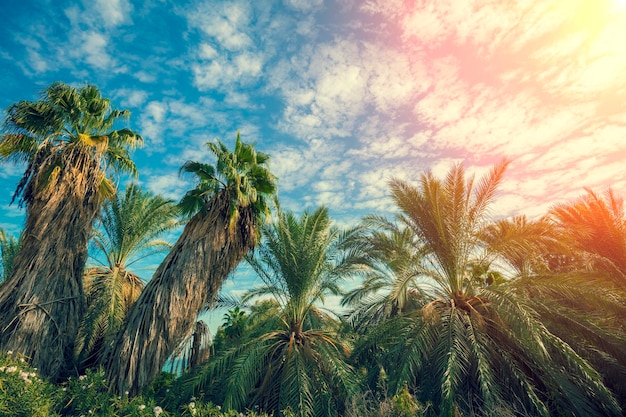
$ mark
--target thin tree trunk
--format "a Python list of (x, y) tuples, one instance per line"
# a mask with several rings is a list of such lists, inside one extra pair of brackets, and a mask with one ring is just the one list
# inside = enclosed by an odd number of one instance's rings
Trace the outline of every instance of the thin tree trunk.
[(197, 321), (194, 333), (193, 333), (191, 350), (188, 369), (193, 369), (208, 359), (209, 355), (208, 326), (202, 321)]
[(83, 313), (84, 298), (82, 283), (82, 273), (86, 261), (88, 240), (100, 204), (97, 183), (91, 174), (99, 163), (80, 150), (73, 150), (64, 155), (57, 155), (55, 162), (64, 167), (46, 186), (40, 170), (25, 191), (27, 207), (26, 223), (22, 236), (22, 247), (15, 257), (11, 275), (0, 288), (0, 348), (4, 351), (11, 350), (22, 353), (42, 375), (56, 380), (73, 360), (73, 345)]
[(190, 333), (202, 308), (214, 299), (223, 282), (255, 243), (255, 220), (250, 209), (240, 209), (241, 216), (234, 228), (229, 229), (227, 195), (219, 194), (209, 208), (195, 215), (186, 226), (182, 234), (170, 252), (161, 264), (135, 304), (131, 307), (125, 326), (107, 357), (106, 363), (107, 375), (111, 390), (119, 394), (127, 392), (131, 395), (136, 395), (160, 373), (166, 361), (185, 336)]

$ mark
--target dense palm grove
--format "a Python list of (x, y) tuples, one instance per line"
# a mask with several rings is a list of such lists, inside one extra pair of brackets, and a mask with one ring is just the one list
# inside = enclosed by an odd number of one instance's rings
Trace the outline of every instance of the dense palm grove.
[[(187, 161), (180, 173), (193, 175), (197, 184), (177, 203), (149, 193), (131, 182), (119, 191), (116, 186), (122, 173), (136, 174), (130, 151), (141, 144), (141, 136), (127, 128), (116, 129), (128, 111), (114, 109), (94, 85), (77, 88), (55, 82), (38, 101), (22, 101), (8, 108), (0, 141), (1, 160), (22, 163), (27, 167), (13, 197), (26, 206), (26, 222), (20, 237), (0, 232), (0, 347), (5, 354), (0, 361), (0, 415), (81, 415), (81, 405), (98, 398), (100, 415), (206, 415), (345, 416), (618, 416), (626, 406), (626, 224), (621, 198), (610, 191), (584, 191), (578, 200), (553, 206), (541, 219), (501, 218), (490, 210), (509, 162), (503, 160), (481, 179), (467, 175), (462, 165), (454, 165), (442, 179), (426, 171), (409, 182), (392, 178), (388, 189), (398, 211), (392, 219), (374, 213), (347, 230), (334, 225), (326, 207), (313, 208), (300, 213), (282, 210), (276, 196), (278, 181), (268, 169), (269, 156), (237, 137), (233, 151), (219, 141), (207, 144), (214, 161)], [(221, 284), (244, 263), (263, 283), (238, 299), (220, 294)], [(227, 306), (224, 323), (210, 342), (198, 314), (217, 306)], [(166, 255), (149, 281), (134, 269), (146, 257), (160, 253)], [(343, 313), (329, 311), (323, 304), (328, 296), (341, 297)], [(163, 240), (165, 233), (183, 229), (175, 244)], [(175, 374), (163, 373), (167, 363), (177, 364)], [(19, 408), (27, 402), (38, 410)], [(49, 394), (62, 386), (62, 395)]]

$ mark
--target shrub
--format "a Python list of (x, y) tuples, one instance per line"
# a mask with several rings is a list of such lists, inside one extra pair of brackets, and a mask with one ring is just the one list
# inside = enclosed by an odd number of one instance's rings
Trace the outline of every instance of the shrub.
[(9, 351), (5, 354), (0, 355), (0, 416), (22, 417), (45, 417), (54, 416), (54, 385), (40, 378), (35, 369), (30, 367), (24, 357)]
[(127, 395), (115, 397), (108, 392), (103, 370), (95, 371), (87, 370), (86, 374), (75, 378), (71, 378), (61, 386), (61, 413), (66, 415), (87, 417), (91, 415), (101, 417), (116, 417), (120, 416), (131, 417), (169, 417), (168, 413), (150, 399), (140, 396), (130, 399)]

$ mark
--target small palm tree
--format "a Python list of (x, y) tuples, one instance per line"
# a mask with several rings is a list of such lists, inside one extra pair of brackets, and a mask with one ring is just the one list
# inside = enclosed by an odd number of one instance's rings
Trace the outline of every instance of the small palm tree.
[[(392, 196), (401, 211), (400, 218), (416, 235), (426, 250), (423, 261), (408, 272), (422, 276), (424, 299), (419, 309), (386, 321), (372, 329), (356, 353), (356, 358), (374, 350), (383, 352), (382, 360), (388, 370), (392, 388), (399, 391), (406, 382), (424, 402), (432, 402), (440, 416), (452, 416), (460, 412), (487, 414), (498, 411), (503, 403), (515, 412), (546, 416), (568, 413), (572, 415), (620, 415), (620, 409), (611, 393), (602, 383), (599, 373), (569, 345), (546, 328), (528, 300), (516, 287), (517, 282), (486, 285), (472, 274), (479, 270), (487, 270), (476, 266), (492, 265), (496, 252), (506, 253), (500, 242), (494, 247), (484, 241), (485, 231), (492, 223), (486, 215), (507, 165), (505, 161), (498, 165), (485, 177), (475, 184), (473, 178), (466, 179), (462, 165), (454, 166), (443, 181), (428, 173), (422, 175), (417, 187), (400, 180), (391, 181)], [(510, 239), (511, 244), (518, 244), (524, 239)]]
[(357, 378), (345, 360), (348, 350), (335, 335), (339, 323), (318, 306), (328, 294), (339, 294), (339, 281), (353, 271), (353, 264), (342, 248), (349, 234), (332, 227), (326, 208), (320, 208), (312, 212), (306, 212), (299, 218), (290, 212), (280, 213), (277, 221), (263, 229), (263, 240), (253, 255), (248, 256), (247, 261), (265, 284), (245, 295), (244, 300), (259, 296), (269, 296), (279, 307), (274, 314), (266, 315), (250, 330), (252, 337), (226, 351), (209, 363), (196, 381), (196, 388), (207, 388), (211, 385), (220, 387), (224, 395), (224, 407), (238, 409), (257, 406), (263, 411), (277, 415), (288, 409), (299, 416), (334, 416), (343, 406), (343, 401), (357, 390)]
[(142, 138), (129, 129), (115, 129), (117, 121), (129, 118), (129, 111), (113, 109), (108, 99), (102, 97), (97, 87), (89, 85), (77, 89), (62, 83), (55, 83), (46, 88), (40, 101), (21, 101), (9, 107), (0, 139), (0, 159), (26, 163), (26, 171), (18, 184), (14, 199), (20, 196), (20, 203), (26, 203), (26, 218), (21, 249), (14, 259), (12, 272), (0, 290), (0, 345), (2, 349), (18, 351), (25, 355), (43, 375), (56, 378), (64, 367), (73, 360), (73, 344), (84, 309), (83, 302), (82, 272), (86, 262), (88, 242), (94, 222), (103, 200), (113, 196), (115, 191), (114, 183), (108, 175), (119, 172), (137, 173), (128, 150), (142, 143)]
[(229, 310), (224, 316), (224, 324), (222, 328), (226, 337), (231, 338), (236, 338), (241, 336), (245, 328), (247, 317), (245, 311), (241, 310), (239, 306), (237, 306), (233, 309)]
[(83, 366), (93, 365), (100, 361), (104, 346), (110, 344), (120, 328), (128, 310), (138, 297), (144, 286), (143, 280), (131, 270), (134, 264), (152, 255), (165, 252), (171, 248), (171, 244), (159, 238), (164, 233), (179, 225), (177, 218), (179, 212), (177, 206), (171, 201), (143, 190), (134, 183), (127, 186), (123, 196), (118, 196), (104, 203), (98, 227), (94, 230), (92, 259), (102, 265), (85, 268), (84, 285), (87, 303), (87, 309), (79, 333), (77, 348)]
[(159, 374), (166, 360), (193, 330), (197, 314), (216, 297), (223, 282), (243, 258), (256, 244), (259, 237), (258, 226), (269, 213), (269, 204), (276, 191), (275, 178), (266, 167), (268, 155), (256, 151), (253, 146), (242, 142), (238, 134), (233, 153), (221, 142), (207, 144), (217, 159), (215, 165), (191, 161), (184, 164), (180, 172), (195, 174), (198, 180), (196, 187), (186, 193), (179, 205), (184, 214), (191, 215), (182, 234), (130, 310), (126, 324), (108, 358), (107, 373), (113, 392), (136, 394)]
[(367, 216), (362, 223), (362, 227), (349, 244), (358, 253), (362, 253), (360, 262), (364, 267), (359, 271), (363, 277), (362, 284), (346, 293), (342, 300), (342, 306), (350, 306), (354, 309), (347, 318), (357, 331), (365, 331), (370, 326), (419, 307), (423, 298), (422, 289), (416, 279), (417, 275), (407, 272), (420, 263), (424, 254), (420, 243), (411, 229), (407, 227), (403, 227), (381, 216)]
[(17, 238), (13, 236), (7, 236), (4, 230), (0, 229), (0, 283), (4, 281), (5, 277), (10, 277), (13, 264), (13, 260), (21, 246), (21, 236)]

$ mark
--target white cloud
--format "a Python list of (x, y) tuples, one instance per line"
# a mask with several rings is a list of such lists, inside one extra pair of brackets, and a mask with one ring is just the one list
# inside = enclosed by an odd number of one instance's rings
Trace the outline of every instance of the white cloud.
[(190, 182), (182, 178), (176, 173), (158, 173), (160, 174), (148, 175), (141, 178), (146, 178), (142, 182), (149, 191), (175, 201), (179, 201), (186, 192), (188, 190), (193, 186)]
[(113, 92), (116, 99), (120, 101), (123, 107), (138, 107), (144, 104), (148, 97), (148, 93), (142, 90), (124, 89), (120, 89)]
[[(263, 67), (264, 57), (260, 54), (245, 51), (231, 56), (221, 55), (212, 60), (198, 62), (192, 65), (192, 71), (194, 79), (194, 84), (201, 90), (220, 89), (229, 90), (231, 85), (246, 85), (257, 82), (259, 76)], [(206, 51), (201, 51), (200, 55), (206, 53)]]
[(286, 6), (302, 12), (309, 12), (313, 10), (317, 9), (323, 4), (323, 0), (283, 0), (283, 2)]
[(122, 0), (97, 0), (94, 2), (85, 3), (85, 7), (88, 11), (90, 7), (94, 7), (100, 15), (103, 24), (108, 27), (114, 27), (128, 22), (132, 14), (132, 6), (128, 1)]
[(252, 39), (246, 32), (251, 20), (251, 5), (245, 1), (240, 1), (236, 2), (225, 2), (217, 4), (213, 2), (206, 2), (200, 5), (194, 10), (188, 13), (187, 17), (191, 25), (201, 30), (205, 34), (219, 43), (221, 47), (229, 51), (240, 51), (253, 45)]

